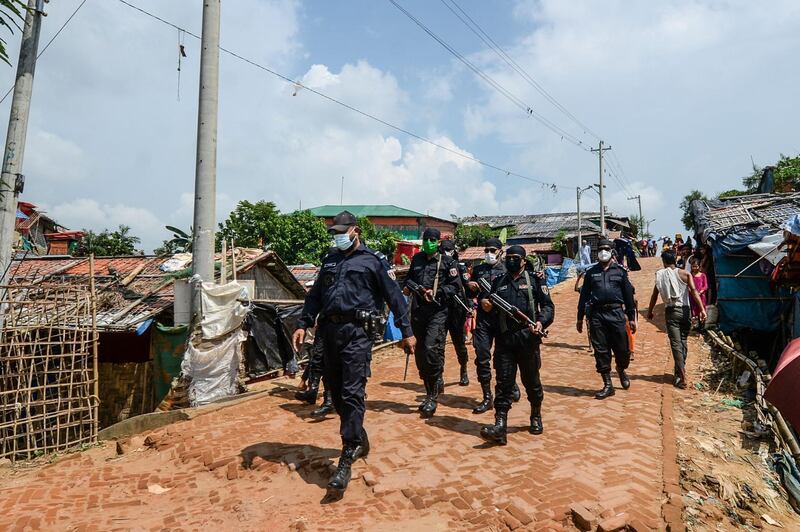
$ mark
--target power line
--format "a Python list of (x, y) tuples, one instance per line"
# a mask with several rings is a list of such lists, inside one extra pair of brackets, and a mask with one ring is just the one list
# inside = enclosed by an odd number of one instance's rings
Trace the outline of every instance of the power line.
[[(404, 134), (461, 157), (510, 176), (516, 177), (546, 186), (554, 192), (558, 192), (558, 185), (518, 173), (498, 166), (458, 150), (443, 145), (423, 136), (412, 132), (369, 113), (305, 85), (265, 66), (221, 46), (218, 48), (223, 52), (242, 61), (296, 86), (301, 87), (329, 101)], [(154, 19), (197, 39), (202, 38), (196, 34), (124, 0), (118, 1)]]
[[(502, 49), (492, 37), (454, 0), (440, 0), (461, 22), (484, 42), (502, 60), (522, 77), (555, 107), (574, 122), (586, 133), (588, 133), (599, 141), (601, 137), (577, 118), (538, 82), (506, 52)], [(454, 10), (450, 4), (456, 8)]]
[(492, 87), (521, 109), (529, 116), (534, 118), (556, 134), (561, 136), (562, 140), (566, 140), (580, 148), (589, 151), (589, 149), (584, 142), (560, 127), (533, 109), (533, 107), (525, 102), (515, 95), (461, 54), (434, 32), (419, 19), (403, 7), (395, 0), (389, 0), (397, 9), (435, 40), (449, 52)]
[[(76, 8), (66, 21), (62, 25), (58, 30), (51, 38), (38, 54), (36, 58), (36, 62), (40, 58), (70, 22), (87, 1), (88, 0), (83, 0)], [(14, 90), (14, 85), (12, 85), (5, 94), (0, 101), (1, 105), (9, 95)]]

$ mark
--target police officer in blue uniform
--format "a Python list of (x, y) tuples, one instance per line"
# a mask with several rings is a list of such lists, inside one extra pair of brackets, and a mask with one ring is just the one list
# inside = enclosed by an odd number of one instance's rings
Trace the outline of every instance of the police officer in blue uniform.
[[(493, 408), (493, 397), (491, 389), (491, 352), (494, 339), (493, 334), (493, 315), (481, 309), (479, 304), (477, 312), (475, 329), (473, 333), (473, 345), (475, 352), (475, 361), (477, 376), (482, 389), (483, 397), (481, 402), (473, 409), (473, 413), (478, 414), (483, 413)], [(506, 273), (505, 265), (503, 261), (503, 243), (497, 238), (491, 237), (484, 244), (485, 261), (473, 268), (471, 280), (467, 285), (471, 296), (477, 296), (479, 301), (487, 296), (481, 291), (477, 281), (484, 278), (491, 283)], [(519, 389), (514, 382), (514, 400), (519, 401)]]
[[(443, 392), (442, 372), (444, 364), (444, 355), (446, 338), (449, 300), (462, 290), (457, 265), (454, 259), (440, 252), (439, 247), (440, 231), (435, 228), (426, 228), (422, 236), (422, 250), (412, 257), (404, 292), (413, 297), (411, 307), (411, 326), (418, 343), (415, 353), (415, 360), (419, 374), (425, 386), (426, 396), (418, 408), (422, 417), (430, 417), (436, 412), (438, 395)], [(412, 292), (408, 285), (408, 281), (412, 281), (422, 287), (424, 294)]]
[(496, 374), (495, 425), (482, 428), (481, 435), (487, 442), (505, 445), (507, 441), (507, 415), (514, 401), (513, 393), (518, 367), (531, 409), (529, 432), (540, 435), (543, 431), (541, 409), (544, 393), (540, 377), (541, 358), (540, 348), (543, 331), (554, 321), (554, 306), (547, 288), (537, 276), (528, 270), (525, 250), (522, 246), (514, 245), (508, 248), (505, 255), (505, 264), (507, 273), (493, 282), (492, 291), (505, 301), (518, 309), (531, 319), (536, 325), (521, 323), (495, 308), (488, 298), (482, 299), (479, 303), (484, 311), (494, 313), (493, 329), (495, 340), (494, 363)]
[(335, 217), (329, 231), (333, 233), (336, 249), (324, 256), (318, 277), (306, 297), (302, 315), (292, 339), (297, 350), (302, 343), (306, 329), (318, 323), (317, 334), (322, 334), (325, 383), (330, 389), (335, 408), (340, 417), (340, 432), (343, 448), (337, 469), (328, 485), (329, 491), (340, 492), (347, 488), (351, 475), (351, 466), (357, 458), (368, 456), (369, 440), (363, 426), (365, 410), (365, 386), (370, 373), (371, 350), (373, 342), (375, 318), (387, 302), (395, 317), (395, 323), (403, 335), (403, 347), (413, 352), (415, 341), (409, 322), (408, 307), (398, 285), (390, 275), (390, 267), (384, 255), (366, 247), (360, 240), (360, 230), (354, 215), (345, 211)]
[(440, 248), (442, 253), (455, 260), (461, 281), (462, 289), (450, 299), (448, 313), (447, 328), (452, 342), (457, 355), (457, 359), (460, 365), (460, 386), (469, 386), (469, 380), (467, 367), (468, 361), (468, 350), (466, 344), (465, 322), (467, 317), (473, 311), (473, 300), (466, 295), (465, 285), (471, 280), (466, 268), (458, 259), (458, 253), (452, 240), (442, 240)]
[(596, 362), (596, 370), (603, 378), (603, 388), (595, 395), (596, 399), (604, 399), (615, 394), (611, 373), (612, 352), (622, 388), (628, 389), (631, 383), (625, 371), (630, 364), (630, 351), (626, 326), (626, 320), (632, 331), (636, 332), (636, 311), (634, 303), (633, 287), (624, 268), (612, 260), (613, 242), (603, 238), (598, 244), (598, 263), (586, 271), (578, 305), (577, 321), (576, 328), (580, 334), (583, 330), (583, 322), (587, 304), (590, 311), (588, 318), (589, 324), (589, 332)]

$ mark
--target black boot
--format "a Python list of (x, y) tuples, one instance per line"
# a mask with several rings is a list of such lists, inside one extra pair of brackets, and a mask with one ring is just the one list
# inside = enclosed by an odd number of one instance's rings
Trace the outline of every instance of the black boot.
[(601, 391), (600, 391), (595, 394), (595, 398), (601, 400), (611, 396), (615, 395), (615, 391), (613, 385), (610, 372), (606, 372), (602, 374), (602, 377), (604, 385)]
[(512, 401), (515, 402), (519, 402), (520, 398), (521, 398), (521, 393), (519, 388), (516, 382), (515, 381), (512, 391)]
[(418, 407), (418, 411), (421, 412), (425, 409), (431, 395), (432, 391), (430, 387), (429, 379), (425, 378), (423, 381), (425, 388), (425, 396), (422, 401)]
[(440, 376), (437, 381), (437, 395), (439, 395), (444, 393), (444, 383), (443, 376), (440, 375)]
[(327, 485), (328, 489), (338, 491), (344, 491), (347, 487), (351, 479), (351, 468), (353, 463), (357, 457), (358, 447), (350, 445), (348, 445), (343, 448), (336, 471)]
[(362, 442), (360, 446), (360, 451), (357, 457), (366, 458), (370, 451), (370, 444), (366, 430), (362, 426)]
[(473, 414), (480, 414), (485, 412), (493, 408), (493, 398), (491, 390), (491, 381), (481, 382), (481, 386), (483, 394), (483, 399), (473, 410)]
[(507, 412), (496, 412), (495, 423), (493, 426), (485, 426), (481, 429), (480, 434), (483, 439), (488, 442), (503, 445), (507, 445)]
[(309, 404), (315, 404), (318, 396), (318, 392), (320, 383), (320, 377), (310, 376), (308, 382), (308, 386), (306, 390), (297, 392), (295, 394), (295, 399), (306, 402)]
[(430, 391), (420, 409), (421, 417), (426, 418), (432, 417), (436, 411), (437, 407), (437, 400), (439, 393), (439, 384), (438, 379), (428, 379), (428, 385), (426, 386)]
[(332, 400), (331, 392), (326, 388), (323, 395), (324, 399), (323, 404), (318, 408), (311, 412), (310, 416), (313, 418), (324, 418), (335, 410)]
[(629, 389), (631, 385), (631, 382), (624, 369), (620, 369), (618, 366), (617, 370), (621, 385), (621, 387), (625, 390)]
[(469, 380), (467, 368), (466, 364), (462, 365), (461, 364), (460, 374), (460, 378), (459, 385), (462, 386), (468, 386), (469, 384)]
[(529, 432), (532, 434), (542, 434), (543, 430), (543, 425), (541, 415), (541, 404), (536, 406), (532, 406), (531, 412), (530, 423), (530, 427)]

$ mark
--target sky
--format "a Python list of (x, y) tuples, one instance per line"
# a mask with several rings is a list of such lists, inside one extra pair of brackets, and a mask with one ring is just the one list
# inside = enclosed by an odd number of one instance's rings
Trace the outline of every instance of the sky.
[[(598, 183), (598, 157), (588, 150), (601, 139), (612, 148), (607, 154), (606, 201), (613, 214), (632, 215), (638, 207), (627, 197), (641, 195), (644, 214), (656, 236), (681, 231), (678, 203), (695, 187), (710, 195), (738, 186), (752, 168), (800, 152), (797, 57), (800, 50), (800, 1), (776, 0), (766, 5), (744, 0), (666, 0), (659, 2), (572, 0), (452, 0), (395, 0), (495, 84), (493, 88), (387, 0), (294, 1), (290, 0), (222, 0), (221, 46), (300, 83), (295, 85), (229, 55), (221, 54), (216, 218), (221, 222), (240, 200), (275, 202), (282, 211), (340, 203), (391, 204), (441, 217), (575, 211), (576, 189)], [(21, 199), (35, 203), (68, 228), (100, 230), (128, 224), (148, 253), (170, 235), (164, 225), (189, 228), (192, 219), (200, 42), (115, 0), (88, 0), (38, 62), (23, 170), (27, 182)], [(201, 0), (128, 0), (194, 34), (201, 32)], [(56, 0), (47, 4), (41, 41), (43, 47), (79, 4), (80, 0)], [(458, 5), (527, 75), (518, 74), (447, 8)], [(314, 89), (382, 120), (383, 124), (330, 102), (303, 87)], [(0, 87), (12, 87), (15, 68), (0, 65)], [(19, 31), (7, 36), (12, 64), (16, 65)], [(598, 210), (597, 193), (583, 194), (582, 210)], [(386, 122), (447, 148), (443, 149), (388, 126)], [(8, 115), (11, 97), (0, 104), (0, 118)], [(178, 42), (186, 47), (178, 78)]]

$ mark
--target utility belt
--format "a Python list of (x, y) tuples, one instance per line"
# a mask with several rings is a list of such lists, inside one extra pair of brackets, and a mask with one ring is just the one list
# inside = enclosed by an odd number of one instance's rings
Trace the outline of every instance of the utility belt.
[(320, 321), (325, 322), (333, 323), (338, 325), (352, 323), (363, 328), (369, 337), (376, 341), (382, 337), (387, 319), (379, 312), (374, 310), (360, 309), (356, 309), (355, 311), (341, 314), (331, 314), (321, 317)]

